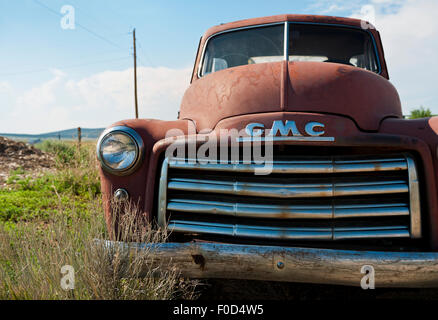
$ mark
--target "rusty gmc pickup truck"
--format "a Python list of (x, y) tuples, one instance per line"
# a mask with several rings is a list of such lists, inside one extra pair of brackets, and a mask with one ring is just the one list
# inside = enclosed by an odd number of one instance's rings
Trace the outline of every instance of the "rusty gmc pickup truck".
[[(200, 40), (190, 84), (183, 97), (177, 121), (134, 119), (117, 122), (104, 131), (98, 142), (97, 148), (107, 224), (118, 218), (112, 214), (112, 199), (138, 204), (143, 217), (156, 227), (171, 232), (167, 242), (154, 246), (158, 252), (157, 256), (170, 258), (180, 266), (182, 274), (194, 278), (228, 278), (360, 286), (365, 266), (372, 268), (376, 287), (438, 287), (438, 117), (411, 120), (403, 119), (399, 95), (390, 80), (379, 32), (370, 24), (357, 19), (307, 15), (278, 15), (223, 24), (208, 29)], [(129, 243), (130, 248), (143, 249), (154, 244)]]

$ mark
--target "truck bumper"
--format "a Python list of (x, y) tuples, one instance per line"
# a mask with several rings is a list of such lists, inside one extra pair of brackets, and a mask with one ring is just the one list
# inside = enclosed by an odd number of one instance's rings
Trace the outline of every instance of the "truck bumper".
[(149, 261), (153, 261), (153, 265), (160, 266), (160, 270), (177, 266), (182, 276), (201, 279), (210, 278), (220, 278), (309, 283), (360, 286), (365, 273), (361, 273), (362, 267), (368, 265), (374, 268), (375, 287), (405, 287), (409, 288), (428, 287), (438, 287), (438, 253), (432, 252), (401, 252), (363, 251), (284, 247), (228, 244), (210, 243), (168, 243), (152, 244), (103, 241), (105, 248), (121, 250), (131, 256), (141, 251), (147, 252)]

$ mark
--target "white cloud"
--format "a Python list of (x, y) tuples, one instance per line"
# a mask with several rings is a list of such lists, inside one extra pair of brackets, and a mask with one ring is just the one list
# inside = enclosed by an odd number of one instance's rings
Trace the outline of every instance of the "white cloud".
[(371, 0), (371, 3), (377, 4), (392, 5), (396, 4), (399, 5), (403, 4), (406, 0)]
[(347, 6), (335, 4), (332, 4), (326, 9), (321, 12), (323, 14), (328, 14), (334, 12), (342, 11), (347, 9), (349, 7)]
[[(3, 115), (0, 119), (0, 132), (14, 132), (39, 133), (76, 127), (105, 127), (116, 121), (134, 117), (133, 68), (122, 71), (108, 71), (96, 74), (78, 81), (68, 80), (68, 75), (58, 70), (52, 70), (53, 78), (25, 92), (17, 93), (12, 106), (7, 110), (2, 111)], [(191, 68), (179, 69), (139, 67), (137, 71), (138, 75), (138, 89), (139, 117), (144, 118), (155, 118), (167, 120), (176, 119), (182, 96), (190, 81)], [(4, 88), (11, 89), (9, 85), (0, 83), (0, 94)]]
[(31, 89), (23, 94), (17, 98), (16, 103), (16, 107), (12, 115), (16, 117), (20, 117), (21, 115), (25, 114), (29, 111), (33, 112), (36, 111), (47, 111), (46, 108), (53, 106), (56, 101), (56, 91), (62, 86), (65, 75), (62, 71), (58, 70), (52, 70), (53, 78), (39, 86)]
[(11, 92), (12, 91), (12, 87), (11, 86), (8, 82), (4, 81), (0, 82), (0, 94), (6, 94)]

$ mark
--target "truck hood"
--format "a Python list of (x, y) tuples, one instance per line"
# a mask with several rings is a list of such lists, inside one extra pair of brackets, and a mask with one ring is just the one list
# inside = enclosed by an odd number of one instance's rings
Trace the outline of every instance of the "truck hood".
[(220, 120), (236, 116), (247, 114), (273, 112), (302, 112), (334, 114), (351, 118), (361, 130), (370, 131), (377, 131), (380, 123), (384, 118), (391, 117), (402, 118), (402, 110), (399, 96), (393, 85), (380, 75), (355, 67), (333, 63), (313, 62), (285, 62), (266, 63), (246, 65), (227, 69), (210, 74), (194, 81), (186, 91), (183, 98), (180, 111), (180, 119), (189, 119), (195, 122), (198, 131), (213, 129)]

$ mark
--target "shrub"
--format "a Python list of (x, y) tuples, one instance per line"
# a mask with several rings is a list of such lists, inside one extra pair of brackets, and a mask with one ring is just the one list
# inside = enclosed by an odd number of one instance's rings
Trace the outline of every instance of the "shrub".
[(421, 106), (419, 109), (415, 109), (411, 111), (411, 116), (410, 114), (409, 119), (415, 119), (431, 117), (433, 116), (432, 111), (428, 108), (425, 109), (425, 108)]

